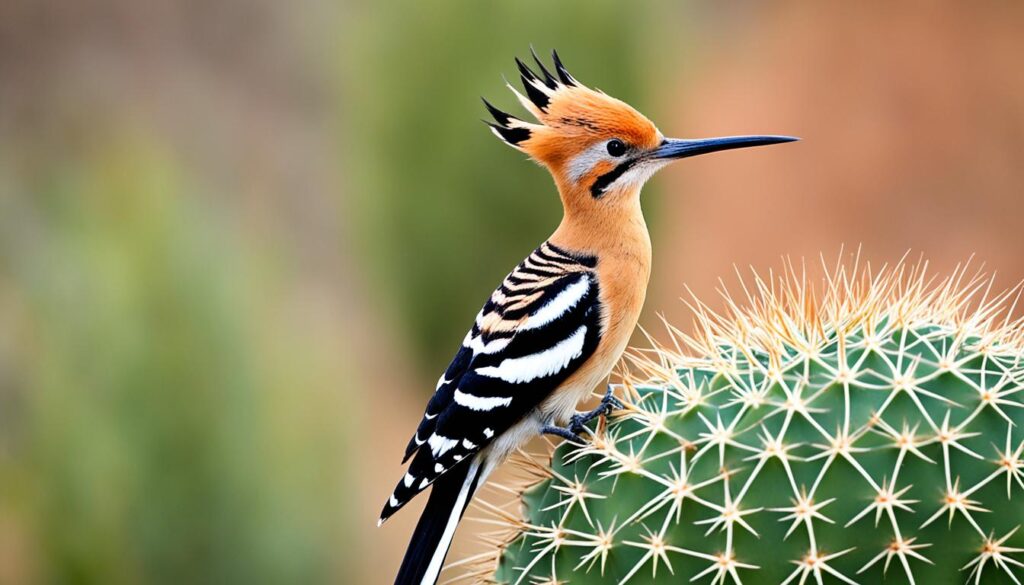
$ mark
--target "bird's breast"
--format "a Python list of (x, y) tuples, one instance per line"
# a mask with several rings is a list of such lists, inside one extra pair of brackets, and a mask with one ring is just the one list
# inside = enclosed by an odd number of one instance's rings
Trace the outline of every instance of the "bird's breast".
[(599, 259), (596, 271), (602, 317), (602, 330), (600, 340), (594, 354), (565, 382), (560, 390), (552, 395), (541, 408), (542, 415), (563, 424), (577, 409), (579, 403), (587, 399), (598, 386), (604, 383), (626, 348), (636, 326), (643, 307), (650, 270), (649, 255), (631, 254), (627, 255), (610, 255)]

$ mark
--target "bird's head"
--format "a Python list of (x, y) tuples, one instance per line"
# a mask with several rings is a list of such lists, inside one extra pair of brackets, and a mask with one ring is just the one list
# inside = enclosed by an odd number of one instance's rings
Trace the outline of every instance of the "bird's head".
[(784, 136), (740, 136), (704, 139), (667, 139), (649, 119), (629, 105), (600, 91), (586, 87), (569, 74), (557, 53), (553, 52), (553, 71), (548, 69), (536, 55), (537, 72), (516, 58), (525, 94), (508, 85), (537, 122), (527, 122), (484, 102), (494, 121), (488, 123), (495, 135), (507, 144), (525, 153), (549, 169), (557, 183), (567, 210), (614, 206), (624, 203), (634, 203), (643, 184), (658, 170), (679, 159), (722, 150), (788, 142), (798, 139)]

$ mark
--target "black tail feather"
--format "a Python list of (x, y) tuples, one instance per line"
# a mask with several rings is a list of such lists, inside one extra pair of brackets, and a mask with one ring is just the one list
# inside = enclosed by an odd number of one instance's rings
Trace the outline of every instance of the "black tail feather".
[(480, 481), (482, 466), (482, 458), (476, 457), (452, 468), (434, 482), (429, 498), (411, 539), (394, 585), (433, 585), (436, 581), (451, 543), (451, 537), (455, 527), (462, 516)]

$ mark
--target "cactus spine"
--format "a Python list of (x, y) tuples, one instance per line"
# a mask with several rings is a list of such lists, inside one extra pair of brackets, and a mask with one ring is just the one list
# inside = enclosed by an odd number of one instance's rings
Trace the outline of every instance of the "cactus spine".
[(477, 570), (484, 581), (502, 583), (648, 583), (691, 582), (750, 584), (859, 583), (1022, 583), (1024, 554), (1024, 460), (1024, 326), (1010, 319), (1014, 294), (991, 295), (991, 280), (961, 270), (937, 285), (922, 270), (901, 266), (875, 274), (844, 264), (832, 270), (817, 291), (790, 267), (781, 279), (761, 280), (745, 290), (743, 305), (728, 298), (722, 315), (695, 301), (696, 334), (671, 328), (671, 344), (632, 354), (621, 394), (628, 404), (596, 429), (586, 446), (559, 445), (549, 465), (533, 464), (541, 479), (520, 491), (523, 517), (492, 511), (512, 531), (495, 546), (494, 562)]

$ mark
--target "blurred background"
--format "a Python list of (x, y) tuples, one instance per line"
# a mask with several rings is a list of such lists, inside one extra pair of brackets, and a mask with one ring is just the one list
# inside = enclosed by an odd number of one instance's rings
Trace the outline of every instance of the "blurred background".
[[(1024, 74), (1024, 2), (616, 2), (608, 0), (485, 2), (198, 0), (6, 0), (0, 4), (0, 583), (390, 583), (419, 509), (420, 501), (377, 530), (377, 512), (401, 472), (399, 457), (436, 379), (492, 286), (558, 224), (559, 203), (545, 172), (497, 142), (482, 125), (481, 94), (508, 110), (516, 107), (501, 78), (516, 74), (511, 57), (558, 48), (575, 77), (636, 105), (671, 137), (783, 132), (805, 138), (798, 145), (721, 154), (682, 163), (662, 173), (644, 192), (657, 260), (643, 323), (655, 329), (659, 312), (685, 327), (684, 284), (710, 300), (720, 276), (730, 278), (734, 267), (777, 268), (780, 256), (834, 258), (844, 244), (875, 264), (922, 253), (940, 273), (973, 253), (1008, 286), (1024, 276)], [(464, 555), (480, 524), (465, 523), (451, 559)]]

